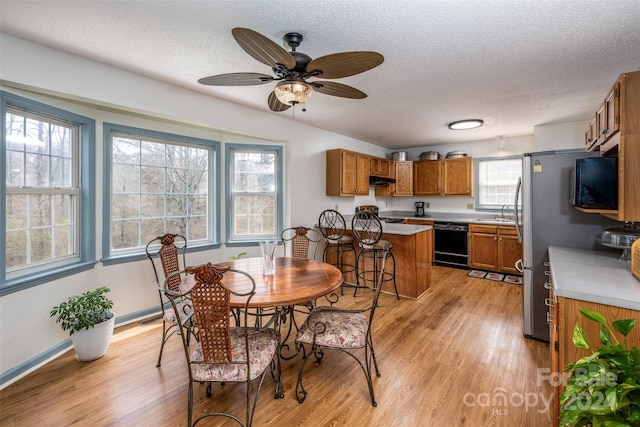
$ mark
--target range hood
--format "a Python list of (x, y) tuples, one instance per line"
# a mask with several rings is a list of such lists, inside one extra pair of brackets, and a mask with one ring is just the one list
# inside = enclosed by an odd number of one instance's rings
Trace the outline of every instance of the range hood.
[(395, 184), (396, 180), (392, 178), (370, 175), (369, 180), (370, 186), (379, 187), (387, 186), (390, 184)]

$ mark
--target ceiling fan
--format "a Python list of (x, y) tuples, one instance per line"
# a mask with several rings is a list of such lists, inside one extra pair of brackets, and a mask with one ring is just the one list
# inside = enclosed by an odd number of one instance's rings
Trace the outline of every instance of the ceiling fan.
[(291, 48), (291, 53), (256, 31), (245, 28), (234, 28), (231, 33), (239, 45), (250, 55), (257, 60), (271, 67), (275, 76), (265, 74), (246, 72), (221, 74), (202, 78), (197, 81), (203, 85), (228, 86), (260, 85), (275, 81), (279, 82), (268, 96), (269, 109), (276, 112), (284, 111), (297, 104), (307, 102), (313, 90), (328, 95), (356, 99), (362, 99), (368, 97), (365, 93), (351, 86), (331, 81), (306, 81), (311, 78), (335, 79), (355, 75), (369, 70), (379, 65), (384, 61), (384, 57), (377, 52), (365, 51), (344, 52), (327, 55), (314, 59), (303, 53), (295, 51), (304, 38), (301, 34), (294, 32), (287, 33), (283, 38)]

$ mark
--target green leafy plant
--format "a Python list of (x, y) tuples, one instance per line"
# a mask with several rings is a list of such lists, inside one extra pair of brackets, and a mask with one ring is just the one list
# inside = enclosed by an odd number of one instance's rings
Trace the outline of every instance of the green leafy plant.
[(113, 302), (104, 295), (111, 290), (106, 287), (100, 287), (95, 290), (86, 292), (80, 295), (72, 296), (58, 306), (54, 307), (50, 313), (51, 317), (57, 316), (56, 323), (61, 323), (62, 330), (69, 331), (70, 335), (83, 329), (88, 329), (99, 323), (107, 320), (113, 315), (110, 311), (113, 306)]
[(573, 334), (573, 342), (576, 347), (593, 351), (590, 356), (584, 357), (566, 367), (566, 371), (571, 373), (566, 388), (561, 397), (560, 427), (571, 425), (580, 426), (590, 425), (594, 427), (640, 427), (640, 350), (634, 345), (627, 345), (627, 336), (636, 324), (636, 319), (617, 320), (613, 322), (613, 328), (624, 337), (624, 342), (620, 343), (611, 330), (605, 317), (599, 313), (589, 310), (579, 310), (584, 317), (600, 324), (599, 338), (602, 345), (595, 351), (591, 350), (586, 334), (580, 325), (576, 324)]
[(241, 257), (246, 255), (246, 252), (242, 252), (237, 255), (229, 257), (231, 258), (229, 259), (240, 259)]

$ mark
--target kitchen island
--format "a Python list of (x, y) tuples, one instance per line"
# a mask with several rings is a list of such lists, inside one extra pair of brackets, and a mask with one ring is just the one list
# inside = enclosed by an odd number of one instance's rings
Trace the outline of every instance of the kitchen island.
[[(429, 288), (431, 283), (432, 263), (431, 243), (433, 230), (431, 226), (394, 223), (382, 223), (383, 239), (391, 242), (396, 265), (396, 285), (400, 296), (412, 299), (419, 299)], [(382, 291), (395, 294), (392, 282), (386, 282)], [(346, 273), (344, 281), (354, 283), (356, 276), (352, 273)], [(347, 222), (348, 234), (353, 235), (350, 228), (351, 224), (350, 218)], [(351, 258), (343, 261), (354, 263), (355, 259)]]

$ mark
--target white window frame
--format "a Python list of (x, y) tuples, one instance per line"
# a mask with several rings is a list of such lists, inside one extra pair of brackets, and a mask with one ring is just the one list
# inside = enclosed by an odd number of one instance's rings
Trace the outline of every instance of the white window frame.
[[(510, 212), (513, 211), (517, 181), (522, 174), (522, 156), (509, 156), (507, 157), (502, 157), (480, 158), (476, 159), (476, 188), (475, 209), (480, 211), (484, 210), (489, 211), (501, 211), (503, 205), (507, 205)], [(496, 174), (500, 172), (501, 165), (506, 166), (502, 173), (511, 176), (502, 184), (495, 181), (497, 178)], [(488, 180), (494, 181), (491, 184), (491, 188), (498, 190), (496, 187), (503, 187), (499, 190), (502, 194), (501, 196), (496, 190), (491, 195), (487, 194)], [(521, 208), (521, 197), (518, 204)], [(487, 171), (487, 167), (492, 169)]]
[[(226, 242), (227, 246), (241, 246), (251, 242), (255, 243), (261, 240), (270, 239), (279, 239), (282, 231), (283, 217), (283, 159), (281, 146), (272, 146), (253, 144), (226, 144), (226, 149), (225, 154), (227, 167), (226, 190), (227, 195), (226, 200)], [(275, 187), (273, 191), (267, 191), (251, 193), (234, 191), (235, 161), (234, 154), (238, 152), (261, 154), (273, 154), (275, 159), (274, 172), (274, 181)], [(274, 233), (268, 233), (241, 235), (235, 233), (236, 225), (236, 215), (234, 211), (235, 202), (235, 198), (239, 196), (265, 196), (265, 195), (274, 197), (274, 220), (275, 228)]]

